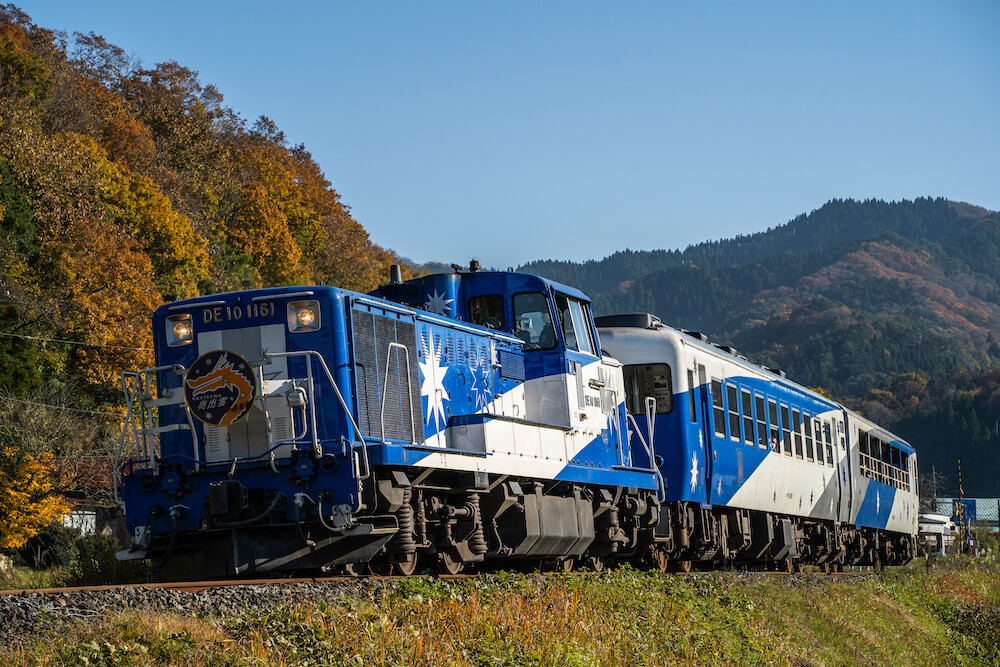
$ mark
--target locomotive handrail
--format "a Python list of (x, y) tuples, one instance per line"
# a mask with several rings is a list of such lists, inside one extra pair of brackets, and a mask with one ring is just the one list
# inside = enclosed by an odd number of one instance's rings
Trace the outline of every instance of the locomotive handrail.
[(658, 481), (658, 500), (663, 500), (666, 498), (665, 481), (661, 472), (655, 462), (651, 445), (646, 442), (632, 414), (626, 410), (626, 416), (631, 422), (635, 430), (636, 434), (643, 446), (647, 454), (650, 464), (649, 470), (653, 471)]
[[(370, 476), (371, 471), (366, 444), (361, 434), (361, 430), (358, 426), (340, 391), (338, 386), (323, 357), (316, 350), (303, 350), (294, 352), (269, 352), (264, 354), (265, 358), (287, 358), (297, 356), (313, 357), (318, 361), (334, 390), (335, 394), (343, 409), (354, 431), (354, 436), (361, 442), (362, 457), (364, 464), (364, 474), (362, 475), (359, 464), (357, 472), (359, 484)], [(314, 453), (317, 459), (322, 458), (322, 449), (318, 443), (315, 404), (315, 399), (310, 404), (310, 414), (312, 429), (312, 441)], [(310, 394), (314, 395), (314, 387), (311, 364), (307, 363), (306, 368)]]
[(391, 342), (387, 349), (387, 358), (382, 386), (382, 393), (380, 405), (380, 431), (382, 444), (387, 444), (384, 429), (384, 413), (388, 374), (392, 348), (398, 348), (403, 350), (406, 363), (407, 391), (407, 398), (409, 405), (411, 433), (411, 442), (415, 442), (416, 431), (414, 419), (412, 400), (412, 389), (410, 368), (408, 352), (408, 348), (404, 345), (397, 342)]
[[(161, 433), (186, 429), (191, 431), (193, 451), (197, 453), (196, 433), (189, 409), (185, 406), (187, 425), (177, 424), (164, 427), (154, 426), (154, 422), (152, 409), (161, 405), (178, 404), (166, 401), (167, 396), (156, 399), (152, 398), (151, 385), (151, 376), (159, 372), (170, 371), (176, 375), (184, 374), (185, 368), (180, 363), (147, 368), (137, 372), (124, 372), (121, 377), (123, 391), (126, 397), (126, 423), (123, 427), (115, 462), (114, 487), (114, 500), (120, 505), (124, 504), (119, 488), (118, 471), (121, 464), (127, 432), (131, 431), (133, 440), (136, 444), (136, 455), (149, 463), (155, 473), (158, 469), (156, 458), (151, 451), (150, 435), (157, 435)], [(139, 404), (138, 418), (144, 428), (138, 428), (136, 424), (137, 416), (134, 409), (137, 400)], [(198, 460), (195, 460), (195, 470), (199, 468)]]

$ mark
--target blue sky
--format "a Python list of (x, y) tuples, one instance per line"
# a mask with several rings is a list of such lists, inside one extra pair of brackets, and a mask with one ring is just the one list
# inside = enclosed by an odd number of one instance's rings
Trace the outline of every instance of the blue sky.
[(488, 266), (504, 267), (535, 259), (599, 259), (620, 249), (674, 248), (777, 226), (834, 198), (899, 200), (934, 195), (1000, 210), (1000, 1), (776, 2), (335, 2), (170, 2), (33, 0), (16, 2), (39, 26), (68, 31), (97, 32), (149, 65), (175, 59), (220, 89), (227, 104), (249, 121), (263, 114), (275, 120), (292, 143), (304, 143), (374, 241), (416, 261), (464, 262), (475, 256)]

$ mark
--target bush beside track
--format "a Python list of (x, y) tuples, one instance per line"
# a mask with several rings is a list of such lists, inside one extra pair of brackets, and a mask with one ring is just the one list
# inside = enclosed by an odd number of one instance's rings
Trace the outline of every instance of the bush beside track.
[(37, 594), (0, 597), (0, 627), (7, 629), (0, 641), (0, 663), (91, 665), (199, 664), (204, 665), (452, 664), (463, 665), (652, 665), (677, 664), (810, 665), (967, 665), (1000, 664), (1000, 566), (952, 558), (927, 571), (917, 562), (882, 575), (828, 577), (818, 574), (786, 576), (724, 572), (692, 576), (667, 575), (624, 568), (594, 576), (500, 574), (455, 581), (427, 578), (368, 580), (276, 586), (247, 585), (192, 593), (137, 588), (46, 596)]

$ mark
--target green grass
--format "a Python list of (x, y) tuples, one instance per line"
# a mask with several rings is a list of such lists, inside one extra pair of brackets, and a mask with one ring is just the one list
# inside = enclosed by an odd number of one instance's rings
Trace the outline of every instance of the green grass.
[(421, 578), (376, 582), (348, 589), (326, 603), (311, 604), (289, 601), (270, 608), (246, 609), (238, 618), (211, 619), (135, 610), (84, 623), (68, 622), (60, 632), (32, 638), (0, 654), (0, 663), (88, 665), (578, 665), (1000, 665), (1000, 566), (952, 559), (928, 572), (918, 563), (883, 575), (832, 578), (817, 574), (793, 578), (720, 572), (697, 576), (675, 576), (624, 568), (598, 575), (541, 575), (501, 574), (460, 581)]

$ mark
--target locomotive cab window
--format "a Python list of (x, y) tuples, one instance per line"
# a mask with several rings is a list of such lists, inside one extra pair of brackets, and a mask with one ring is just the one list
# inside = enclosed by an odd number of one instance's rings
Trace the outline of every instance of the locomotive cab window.
[(554, 349), (558, 342), (553, 324), (548, 301), (544, 293), (538, 292), (528, 292), (514, 295), (512, 302), (514, 319), (513, 324), (514, 333), (525, 342), (524, 348), (526, 351), (547, 350)]
[(672, 377), (670, 367), (666, 364), (639, 364), (635, 365), (627, 365), (623, 368), (628, 409), (632, 415), (646, 415), (646, 398), (651, 397), (656, 400), (655, 414), (666, 414), (671, 412), (673, 408), (673, 400)]
[(468, 309), (470, 321), (475, 324), (496, 330), (504, 329), (506, 325), (504, 313), (504, 298), (500, 295), (483, 295), (472, 297), (468, 302)]
[(581, 301), (557, 293), (556, 298), (557, 310), (567, 349), (573, 349), (593, 356), (595, 347), (591, 337), (589, 311), (586, 305)]

